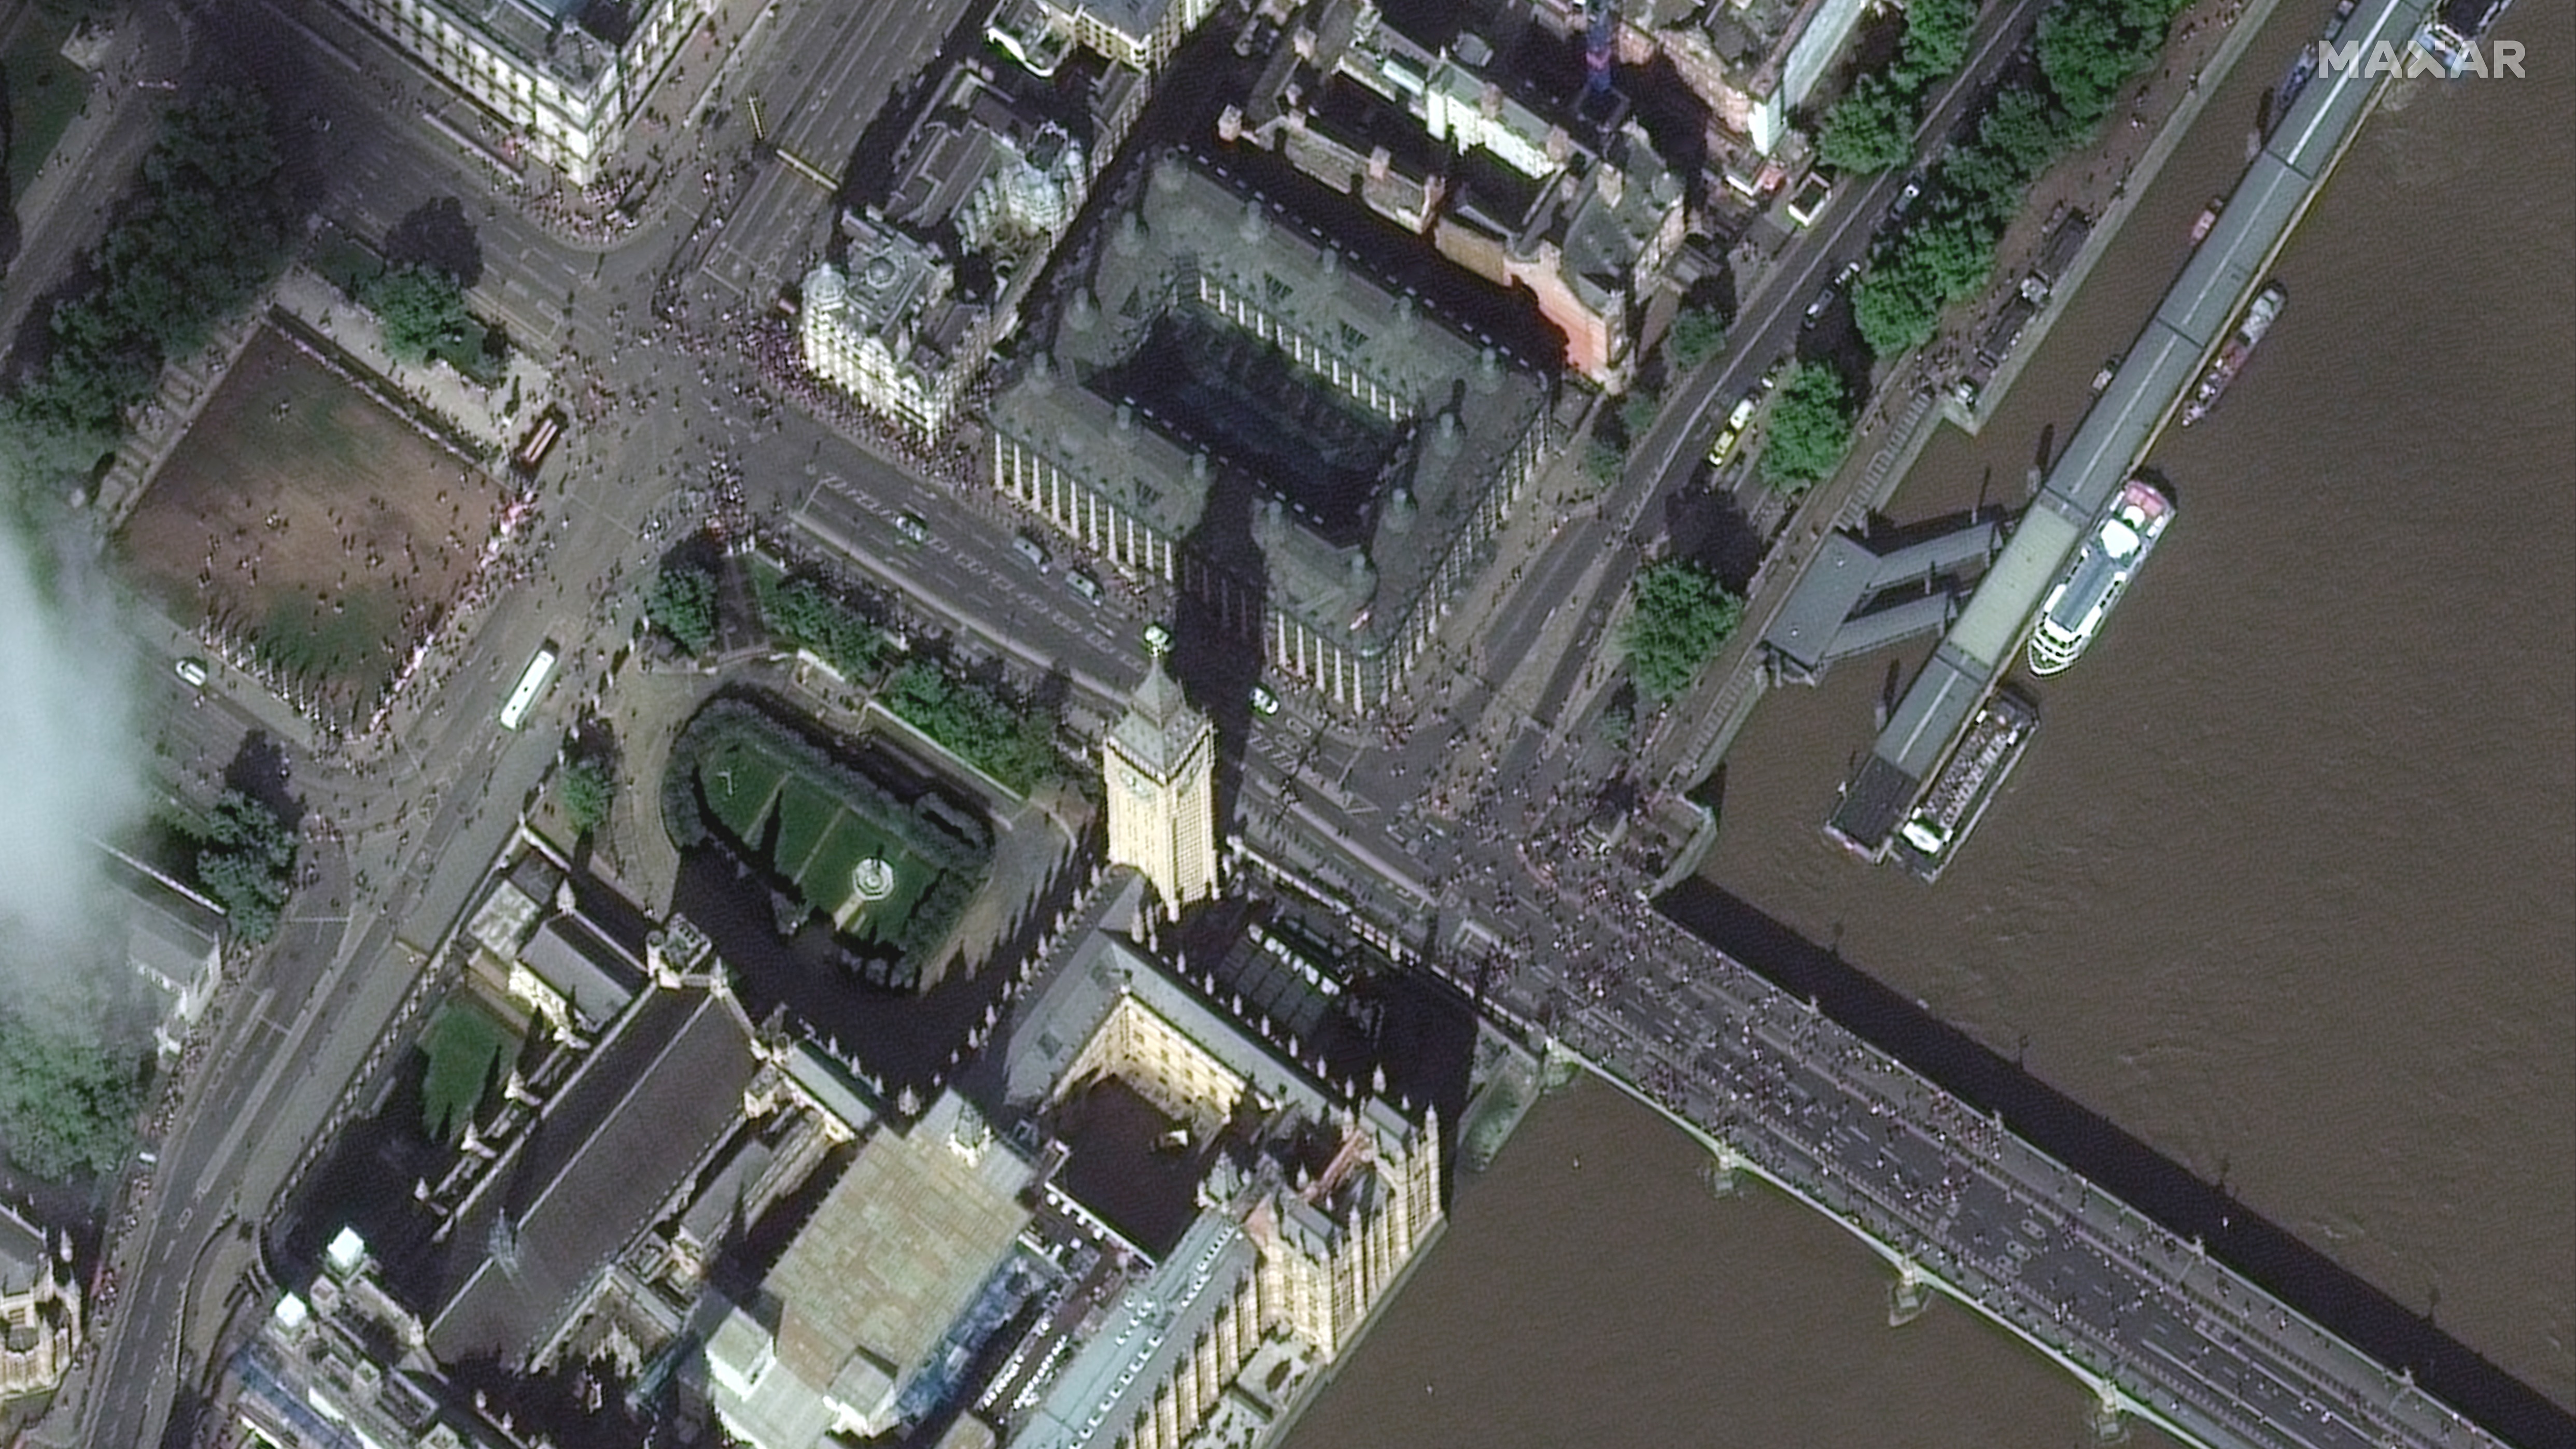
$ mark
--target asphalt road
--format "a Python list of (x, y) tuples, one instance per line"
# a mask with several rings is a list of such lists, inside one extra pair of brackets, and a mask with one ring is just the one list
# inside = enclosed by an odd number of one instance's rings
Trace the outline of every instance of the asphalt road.
[[(929, 4), (877, 5), (807, 5), (784, 13), (763, 42), (758, 84), (740, 87), (746, 100), (757, 96), (772, 142), (828, 175), (841, 175), (863, 133), (894, 88), (932, 58), (967, 7), (955, 0)], [(775, 164), (763, 167), (730, 208), (730, 221), (708, 245), (703, 274), (746, 299), (767, 299), (817, 258), (836, 220), (832, 197), (792, 166)]]

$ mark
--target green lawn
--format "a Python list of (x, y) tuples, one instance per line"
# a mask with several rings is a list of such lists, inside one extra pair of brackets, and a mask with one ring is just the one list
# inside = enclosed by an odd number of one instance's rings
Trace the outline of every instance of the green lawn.
[(443, 1005), (420, 1041), (427, 1058), (423, 1087), (423, 1128), (434, 1140), (451, 1141), (471, 1122), (504, 1061), (504, 1051), (516, 1045), (509, 1030), (485, 1011), (466, 1004)]
[(782, 784), (777, 802), (780, 825), (775, 857), (783, 872), (795, 877), (842, 812), (839, 803), (801, 778), (791, 777)]
[(739, 744), (728, 744), (718, 747), (700, 767), (699, 773), (709, 805), (728, 830), (745, 841), (757, 841), (759, 823), (768, 813), (772, 798), (787, 774), (786, 766), (772, 757)]
[[(824, 901), (839, 897), (833, 912), (839, 928), (858, 936), (891, 941), (914, 903), (938, 877), (938, 870), (914, 856), (884, 832), (853, 815), (844, 814), (798, 873), (799, 887), (809, 900)], [(872, 858), (883, 858), (894, 871), (894, 889), (886, 899), (872, 904), (859, 901), (853, 888), (853, 874), (860, 863)]]
[(0, 77), (4, 77), (8, 109), (8, 200), (13, 206), (22, 196), (75, 117), (80, 113), (89, 89), (89, 77), (60, 56), (59, 49), (69, 33), (67, 25), (43, 16), (29, 16), (18, 42), (0, 62)]
[[(774, 813), (777, 829), (770, 862), (809, 904), (831, 917), (839, 929), (861, 937), (892, 942), (914, 904), (939, 877), (939, 870), (905, 848), (892, 831), (757, 747), (730, 742), (715, 749), (699, 767), (700, 782), (716, 818), (738, 839), (756, 847), (768, 835)], [(883, 858), (895, 873), (893, 894), (869, 907), (857, 900), (852, 877), (859, 864), (871, 858)]]

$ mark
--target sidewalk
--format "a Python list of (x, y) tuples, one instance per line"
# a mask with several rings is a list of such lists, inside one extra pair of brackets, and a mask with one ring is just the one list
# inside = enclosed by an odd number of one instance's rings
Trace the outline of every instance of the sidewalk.
[(2273, 12), (2279, 0), (2204, 0), (2177, 19), (2160, 68), (2132, 86), (2126, 107), (2115, 106), (2091, 150), (2059, 160), (2033, 187), (2025, 208), (1999, 242), (1993, 283), (1973, 311), (1952, 316), (1927, 351), (1937, 369), (1954, 370), (1973, 354), (1979, 336), (2010, 301), (2039, 253), (2048, 220), (2062, 208), (2094, 219), (2085, 243), (1972, 404), (1963, 404), (1944, 387), (1943, 414), (1972, 435), (1979, 431), (2122, 227), (2137, 195), (2144, 193)]
[(316, 330), (349, 359), (380, 378), (454, 431), (500, 453), (507, 453), (528, 420), (542, 413), (553, 398), (552, 375), (522, 349), (512, 349), (503, 380), (490, 386), (479, 385), (444, 363), (407, 363), (396, 360), (384, 344), (381, 326), (371, 313), (346, 299), (333, 284), (299, 264), (289, 269), (274, 291), (274, 306)]

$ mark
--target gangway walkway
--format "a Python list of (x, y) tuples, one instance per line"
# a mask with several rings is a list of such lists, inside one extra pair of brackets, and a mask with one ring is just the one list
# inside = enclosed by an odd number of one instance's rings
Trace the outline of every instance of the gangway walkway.
[[(2217, 220), (2046, 477), (2042, 489), (1943, 642), (1909, 687), (1845, 792), (1830, 829), (1856, 851), (1876, 859), (1949, 745), (2002, 677), (2046, 593), (2164, 424), (2318, 191), (2376, 97), (2379, 78), (2350, 65), (2307, 85), (2256, 157)], [(2429, 11), (2431, 0), (2365, 0), (2334, 35), (2370, 54), (2382, 41), (2402, 47)]]

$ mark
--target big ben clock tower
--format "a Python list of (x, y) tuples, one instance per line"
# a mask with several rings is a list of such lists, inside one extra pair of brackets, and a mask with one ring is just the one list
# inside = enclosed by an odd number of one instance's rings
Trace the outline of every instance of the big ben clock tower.
[(1207, 717), (1189, 705), (1179, 685), (1163, 669), (1160, 648), (1150, 648), (1147, 674), (1103, 744), (1110, 861), (1134, 867), (1154, 886), (1168, 915), (1176, 917), (1184, 903), (1214, 897), (1217, 883), (1214, 806), (1215, 730)]

